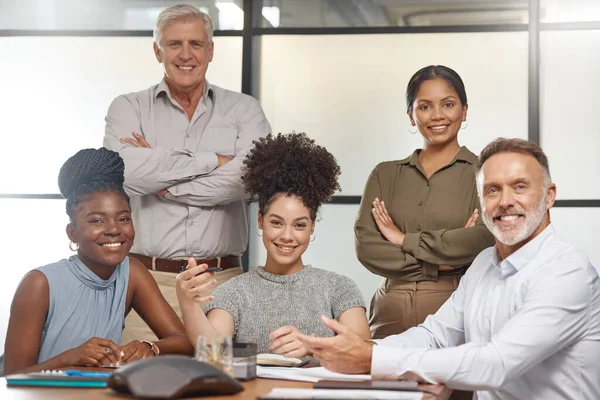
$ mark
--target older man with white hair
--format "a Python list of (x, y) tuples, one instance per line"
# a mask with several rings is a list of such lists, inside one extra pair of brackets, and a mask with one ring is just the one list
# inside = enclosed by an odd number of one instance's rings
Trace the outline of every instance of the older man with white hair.
[(370, 372), (375, 377), (392, 379), (415, 378), (431, 383), (442, 383), (451, 388), (477, 391), (477, 399), (600, 399), (600, 281), (596, 271), (589, 261), (587, 255), (559, 237), (551, 223), (549, 211), (555, 201), (556, 187), (551, 181), (547, 157), (538, 145), (519, 139), (498, 139), (487, 146), (480, 155), (477, 177), (483, 220), (496, 239), (496, 245), (479, 254), (448, 301), (422, 324), (403, 333), (373, 342), (364, 342), (335, 321), (323, 318), (324, 323), (339, 334), (332, 338), (299, 337), (326, 368), (336, 371), (359, 373)]
[[(150, 269), (166, 298), (180, 316), (174, 288), (176, 274), (185, 269), (190, 256), (216, 270), (216, 280), (220, 283), (242, 272), (240, 257), (247, 247), (248, 227), (244, 188), (241, 180), (243, 160), (254, 141), (269, 134), (270, 127), (258, 102), (252, 97), (227, 90), (211, 84), (206, 80), (206, 72), (214, 54), (213, 23), (209, 16), (192, 5), (181, 4), (165, 8), (158, 17), (154, 33), (154, 51), (157, 61), (163, 65), (164, 77), (160, 83), (142, 91), (119, 96), (111, 103), (106, 118), (104, 146), (120, 153), (125, 162), (125, 189), (131, 197), (131, 203), (137, 235), (131, 256), (139, 259)], [(135, 339), (152, 341), (155, 337), (138, 316), (129, 316), (123, 338), (125, 342)]]

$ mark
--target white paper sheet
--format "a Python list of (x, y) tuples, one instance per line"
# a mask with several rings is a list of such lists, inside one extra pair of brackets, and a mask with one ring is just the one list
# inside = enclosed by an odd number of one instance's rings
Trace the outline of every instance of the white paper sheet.
[(358, 381), (368, 380), (372, 379), (370, 375), (358, 375), (337, 373), (329, 371), (323, 367), (305, 368), (273, 367), (265, 367), (257, 366), (257, 373), (258, 377), (263, 378), (290, 380), (298, 381), (315, 382), (322, 380)]
[(261, 399), (336, 399), (344, 400), (349, 399), (364, 399), (369, 400), (373, 399), (382, 400), (420, 400), (423, 396), (423, 392), (408, 392), (396, 391), (374, 390), (357, 390), (335, 389), (313, 389), (291, 388), (274, 388), (266, 395), (261, 397)]

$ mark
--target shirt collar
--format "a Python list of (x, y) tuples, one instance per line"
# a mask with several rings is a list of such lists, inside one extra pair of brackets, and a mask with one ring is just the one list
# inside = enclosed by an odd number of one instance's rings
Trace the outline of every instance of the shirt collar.
[[(156, 88), (155, 97), (156, 99), (160, 93), (166, 93), (168, 97), (172, 100), (169, 87), (168, 86), (163, 78)], [(214, 90), (211, 84), (205, 78), (205, 82), (203, 90), (203, 94), (200, 103), (206, 99), (207, 95), (211, 97), (214, 102)]]
[[(454, 158), (448, 165), (451, 165), (460, 160), (467, 163), (472, 165), (477, 162), (477, 157), (471, 152), (470, 152), (466, 146), (462, 146), (459, 151)], [(397, 161), (399, 165), (407, 165), (416, 166), (418, 163), (418, 156), (422, 149), (416, 149), (410, 156), (402, 160)]]
[(554, 226), (550, 223), (541, 233), (529, 242), (505, 259), (506, 260), (501, 260), (497, 247), (495, 245), (492, 253), (492, 262), (494, 266), (500, 270), (503, 278), (514, 274), (525, 268), (534, 259), (539, 256), (539, 254), (546, 240), (555, 234)]

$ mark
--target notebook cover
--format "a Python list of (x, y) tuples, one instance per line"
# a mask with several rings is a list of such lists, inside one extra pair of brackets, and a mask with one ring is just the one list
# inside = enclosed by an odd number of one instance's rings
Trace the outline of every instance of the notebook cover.
[(36, 372), (34, 373), (9, 375), (5, 377), (8, 386), (30, 386), (53, 387), (74, 387), (97, 388), (103, 388), (107, 387), (107, 381), (111, 374), (109, 373), (81, 372), (77, 375), (69, 375), (60, 373)]

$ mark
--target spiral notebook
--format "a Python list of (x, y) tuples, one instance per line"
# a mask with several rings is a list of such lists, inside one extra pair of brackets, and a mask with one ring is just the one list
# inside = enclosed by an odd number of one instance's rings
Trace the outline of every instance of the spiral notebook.
[(112, 374), (109, 372), (97, 372), (74, 370), (66, 370), (62, 371), (56, 370), (46, 371), (23, 374), (13, 374), (5, 377), (8, 386), (32, 386), (55, 387), (73, 387), (102, 388), (107, 387), (107, 381)]

